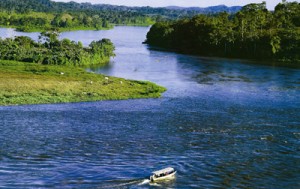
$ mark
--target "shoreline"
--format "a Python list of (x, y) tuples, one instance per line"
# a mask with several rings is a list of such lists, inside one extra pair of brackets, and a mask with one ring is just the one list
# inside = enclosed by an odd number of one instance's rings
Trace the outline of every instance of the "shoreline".
[(121, 78), (107, 76), (88, 72), (82, 68), (78, 67), (53, 66), (11, 61), (0, 60), (0, 106), (30, 105), (41, 104), (73, 103), (80, 102), (88, 102), (108, 100), (122, 100), (148, 98), (159, 98), (167, 89), (148, 81), (141, 81), (129, 80)]
[[(144, 24), (146, 25), (140, 24), (111, 24), (111, 26), (107, 28), (103, 28), (99, 29), (92, 27), (83, 27), (65, 28), (55, 28), (59, 30), (59, 32), (64, 32), (81, 31), (100, 31), (111, 30), (115, 28), (113, 27), (120, 26), (124, 26), (141, 27), (148, 27), (152, 25)], [(18, 32), (31, 33), (38, 33), (46, 31), (49, 31), (49, 29), (45, 28), (41, 28), (37, 27), (31, 28), (28, 30), (23, 30), (18, 26), (10, 26), (0, 25), (0, 28), (12, 29)]]
[(287, 68), (300, 69), (300, 64), (297, 62), (293, 63), (292, 61), (288, 61), (284, 62), (285, 61), (280, 61), (264, 59), (250, 59), (239, 57), (218, 56), (216, 55), (206, 55), (192, 52), (184, 51), (183, 51), (179, 49), (175, 49), (163, 47), (158, 46), (150, 44), (146, 42), (143, 42), (143, 44), (148, 45), (148, 48), (152, 50), (157, 51), (172, 52), (180, 54), (192, 56), (196, 56), (202, 58), (215, 58), (227, 60), (226, 59), (234, 60), (238, 60), (249, 63), (249, 64), (266, 66), (281, 67)]
[[(79, 31), (90, 31), (88, 30), (95, 31), (110, 30), (114, 28), (114, 26), (110, 26), (112, 27), (98, 29), (93, 27), (83, 27), (65, 28), (55, 28), (59, 30), (59, 32)], [(21, 30), (23, 29), (19, 27), (21, 26), (10, 26), (0, 25), (0, 28), (13, 29), (16, 31), (21, 32), (28, 33), (32, 33), (36, 32), (41, 33), (39, 32), (49, 31), (49, 28), (43, 28), (35, 27), (31, 28), (28, 30)], [(53, 29), (55, 29), (54, 27)]]

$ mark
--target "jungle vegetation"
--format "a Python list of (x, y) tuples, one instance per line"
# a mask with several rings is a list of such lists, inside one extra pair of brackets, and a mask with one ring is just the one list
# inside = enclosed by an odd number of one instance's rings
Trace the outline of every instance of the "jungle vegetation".
[(153, 83), (145, 81), (136, 81), (106, 76), (88, 72), (82, 67), (107, 63), (111, 57), (115, 56), (114, 52), (115, 48), (112, 42), (108, 39), (103, 39), (91, 42), (87, 47), (84, 47), (81, 42), (77, 42), (66, 39), (59, 40), (59, 31), (85, 29), (106, 29), (111, 28), (112, 24), (153, 24), (152, 19), (148, 16), (133, 11), (129, 12), (120, 9), (114, 10), (108, 6), (100, 6), (99, 10), (96, 6), (90, 4), (66, 3), (57, 3), (47, 0), (0, 0), (0, 25), (7, 27), (14, 27), (24, 31), (43, 31), (40, 36), (37, 42), (28, 37), (22, 36), (11, 38), (0, 38), (0, 105), (11, 105), (53, 103), (76, 102), (106, 100), (116, 100), (136, 98), (158, 98), (166, 89)]
[(147, 36), (146, 43), (160, 47), (177, 50), (184, 53), (190, 53), (208, 56), (231, 57), (238, 58), (255, 59), (270, 60), (288, 62), (299, 64), (300, 60), (300, 3), (296, 2), (289, 2), (283, 1), (276, 6), (274, 11), (267, 11), (265, 2), (258, 4), (250, 4), (243, 7), (240, 11), (235, 14), (231, 15), (225, 12), (220, 13), (214, 16), (198, 15), (192, 18), (182, 19), (177, 21), (159, 22), (152, 26)]
[(222, 11), (235, 12), (241, 8), (239, 7), (234, 7), (218, 6), (206, 8), (191, 8), (185, 9), (178, 7), (155, 8), (147, 7), (132, 7), (108, 5), (100, 4), (96, 5), (88, 3), (77, 3), (73, 2), (65, 3), (46, 0), (0, 0), (0, 25), (3, 27), (11, 27), (16, 28), (21, 31), (46, 31), (53, 28), (60, 28), (60, 31), (71, 30), (89, 30), (93, 29), (98, 30), (111, 28), (115, 25), (143, 25), (148, 26), (153, 24), (157, 21), (166, 20), (172, 20), (185, 17), (190, 17), (200, 13), (211, 14)]
[(81, 42), (70, 41), (69, 39), (65, 39), (61, 40), (58, 39), (59, 33), (53, 31), (49, 32), (42, 32), (37, 43), (29, 37), (21, 36), (13, 38), (0, 39), (0, 59), (5, 60), (12, 60), (16, 61), (27, 62), (50, 65), (70, 65), (77, 66), (101, 64), (105, 63), (109, 61), (111, 57), (115, 56), (114, 51), (115, 48), (112, 42), (108, 39), (104, 39), (97, 41), (92, 41), (88, 47), (84, 47)]
[(166, 89), (153, 83), (145, 81), (137, 81), (105, 76), (104, 75), (87, 72), (83, 66), (88, 65), (97, 65), (107, 63), (111, 57), (115, 55), (114, 52), (115, 47), (109, 39), (105, 39), (91, 42), (89, 46), (85, 47), (79, 42), (75, 42), (68, 39), (59, 40), (57, 31), (42, 32), (38, 41), (33, 41), (30, 37), (21, 36), (13, 38), (0, 39), (0, 105), (11, 105), (34, 104), (80, 102), (88, 101), (111, 100), (117, 100), (139, 98), (158, 98)]
[(112, 28), (113, 24), (136, 25), (150, 25), (154, 23), (151, 18), (135, 11), (128, 12), (120, 9), (114, 9), (110, 7), (105, 7), (98, 9), (94, 5), (86, 3), (81, 4), (73, 2), (67, 3), (55, 2), (48, 0), (0, 0), (0, 25), (4, 27), (11, 27), (16, 28), (20, 31), (46, 31), (55, 28), (60, 28), (60, 31), (71, 30), (99, 30)]

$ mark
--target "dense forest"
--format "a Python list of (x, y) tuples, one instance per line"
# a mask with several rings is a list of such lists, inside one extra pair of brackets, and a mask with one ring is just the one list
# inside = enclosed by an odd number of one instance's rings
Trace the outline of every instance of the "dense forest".
[(13, 38), (0, 39), (0, 59), (5, 60), (11, 60), (25, 62), (32, 62), (41, 64), (52, 65), (85, 65), (98, 64), (105, 63), (109, 61), (110, 57), (115, 56), (114, 51), (115, 47), (109, 39), (104, 39), (97, 41), (93, 41), (88, 47), (84, 47), (80, 42), (75, 42), (68, 39), (58, 40), (58, 33), (53, 31), (53, 32), (42, 32), (37, 43), (30, 38), (23, 36)]
[(122, 25), (151, 25), (158, 21), (182, 18), (183, 17), (191, 17), (200, 13), (211, 14), (222, 11), (233, 12), (239, 11), (240, 7), (234, 7), (218, 6), (206, 8), (194, 8), (184, 9), (176, 7), (161, 8), (141, 7), (131, 7), (107, 5), (95, 5), (88, 3), (79, 3), (71, 2), (69, 3), (55, 2), (48, 0), (0, 0), (0, 25), (7, 27), (14, 27), (22, 31), (34, 31), (47, 30), (51, 28), (61, 28), (61, 30), (93, 29), (104, 29), (111, 28), (113, 24)]
[(108, 29), (112, 27), (112, 24), (137, 25), (150, 25), (154, 23), (152, 18), (134, 11), (129, 12), (121, 9), (115, 9), (109, 6), (96, 9), (98, 7), (87, 3), (81, 4), (72, 2), (70, 3), (65, 3), (53, 2), (49, 0), (25, 0), (21, 1), (17, 0), (0, 0), (0, 25), (7, 27), (14, 27), (21, 31), (44, 31), (55, 28), (60, 28), (61, 31), (67, 30), (90, 29)]
[(177, 21), (159, 22), (152, 26), (147, 36), (146, 43), (152, 45), (180, 51), (186, 53), (190, 53), (209, 56), (231, 57), (253, 59), (264, 59), (288, 62), (300, 62), (300, 3), (283, 1), (276, 6), (274, 11), (267, 11), (265, 2), (258, 4), (250, 4), (243, 7), (240, 11), (233, 15), (229, 15), (227, 12), (220, 13), (214, 16), (198, 15), (192, 18), (182, 19)]
[[(6, 12), (0, 12), (0, 25), (6, 27), (13, 27), (20, 31), (44, 31), (51, 30), (59, 28), (61, 32), (62, 31), (67, 30), (89, 29), (93, 30), (94, 29), (100, 30), (103, 29), (107, 29), (112, 27), (110, 23), (106, 19), (101, 19), (99, 15), (92, 16), (92, 17), (85, 13), (75, 13), (77, 12), (69, 13), (61, 13), (53, 14), (55, 13), (36, 12), (22, 13), (10, 12), (12, 13)], [(149, 22), (145, 20), (139, 23), (145, 22)]]

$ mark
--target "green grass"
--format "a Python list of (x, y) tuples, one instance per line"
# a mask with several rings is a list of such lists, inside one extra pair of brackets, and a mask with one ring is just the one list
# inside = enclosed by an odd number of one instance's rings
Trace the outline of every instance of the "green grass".
[(87, 101), (116, 100), (140, 98), (158, 98), (166, 89), (153, 83), (145, 81), (140, 81), (126, 80), (121, 78), (111, 77), (107, 80), (104, 75), (86, 72), (83, 68), (74, 67), (52, 66), (48, 66), (29, 63), (10, 61), (6, 61), (0, 60), (0, 105), (42, 104), (51, 103), (85, 102)]

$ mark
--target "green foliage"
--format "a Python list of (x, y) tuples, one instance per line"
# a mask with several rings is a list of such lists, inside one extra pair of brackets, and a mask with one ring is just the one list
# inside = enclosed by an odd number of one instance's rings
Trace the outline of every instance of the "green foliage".
[(279, 36), (273, 36), (273, 38), (272, 38), (270, 43), (272, 47), (272, 53), (275, 54), (280, 50), (280, 40), (281, 40)]
[(128, 25), (149, 25), (153, 24), (155, 20), (155, 16), (149, 16), (135, 10), (136, 9), (128, 11), (116, 6), (98, 6), (85, 3), (86, 4), (70, 3), (59, 3), (47, 0), (39, 1), (41, 0), (28, 0), (24, 1), (16, 0), (0, 0), (0, 24), (1, 26), (17, 28), (20, 31), (30, 32), (33, 31), (45, 31), (54, 28), (58, 28), (62, 31), (68, 30), (87, 29), (92, 29), (96, 30), (109, 29), (113, 27), (113, 24)]
[(299, 54), (300, 50), (300, 33), (299, 29), (300, 7), (300, 3), (294, 2), (284, 2), (277, 5), (274, 12), (267, 11), (265, 2), (258, 4), (250, 4), (243, 7), (242, 10), (233, 15), (223, 13), (213, 16), (198, 15), (190, 19), (186, 19), (170, 22), (161, 22), (154, 24), (147, 35), (146, 43), (162, 47), (180, 50), (181, 52), (192, 53), (208, 56), (237, 57), (237, 58), (277, 60), (295, 62), (300, 62)]
[(35, 31), (45, 31), (54, 28), (58, 28), (63, 31), (66, 30), (87, 29), (98, 30), (105, 29), (109, 29), (113, 27), (107, 19), (103, 21), (101, 17), (97, 13), (93, 14), (88, 14), (84, 12), (82, 13), (75, 12), (65, 13), (54, 13), (32, 12), (24, 13), (10, 12), (7, 10), (3, 10), (5, 11), (0, 12), (0, 25), (7, 27), (14, 27), (18, 29), (16, 30), (28, 32)]
[(45, 31), (51, 28), (60, 28), (60, 31), (73, 30), (81, 30), (92, 29), (96, 30), (109, 29), (113, 27), (113, 25), (133, 25), (146, 26), (153, 25), (156, 21), (171, 20), (193, 16), (201, 13), (206, 14), (214, 14), (223, 11), (235, 12), (241, 8), (239, 7), (233, 7), (219, 6), (204, 8), (188, 8), (172, 7), (162, 8), (140, 7), (131, 7), (108, 5), (95, 5), (88, 3), (81, 3), (81, 4), (73, 2), (66, 3), (50, 1), (51, 0), (0, 0), (0, 24), (1, 26), (17, 28), (20, 31), (32, 32), (35, 31)]
[[(74, 24), (81, 20), (82, 22), (82, 14), (87, 16), (84, 17), (85, 24), (93, 24), (98, 27), (105, 27), (106, 23), (126, 25), (151, 25), (156, 21), (170, 19), (175, 19), (193, 16), (197, 14), (213, 14), (218, 12), (227, 11), (233, 13), (240, 9), (240, 7), (233, 7), (219, 6), (204, 8), (190, 8), (170, 7), (162, 8), (140, 7), (132, 7), (108, 5), (101, 4), (95, 5), (88, 3), (81, 3), (81, 4), (73, 2), (66, 3), (56, 2), (48, 0), (0, 0), (0, 10), (10, 13), (14, 12), (23, 14), (27, 14), (32, 11), (37, 12), (55, 13), (54, 25), (68, 25), (68, 22)], [(69, 15), (68, 20), (62, 19), (63, 15)]]
[(110, 57), (115, 56), (114, 52), (115, 48), (112, 42), (108, 39), (104, 39), (97, 41), (92, 42), (89, 47), (83, 47), (81, 42), (70, 41), (69, 39), (64, 39), (60, 41), (58, 38), (59, 33), (55, 32), (42, 32), (39, 38), (39, 42), (34, 41), (28, 37), (20, 36), (22, 37), (16, 37), (13, 39), (9, 38), (5, 39), (0, 39), (0, 46), (2, 47), (0, 50), (0, 59), (5, 60), (11, 60), (27, 62), (33, 62), (41, 64), (68, 65), (85, 65), (100, 64), (105, 63), (109, 61)]

